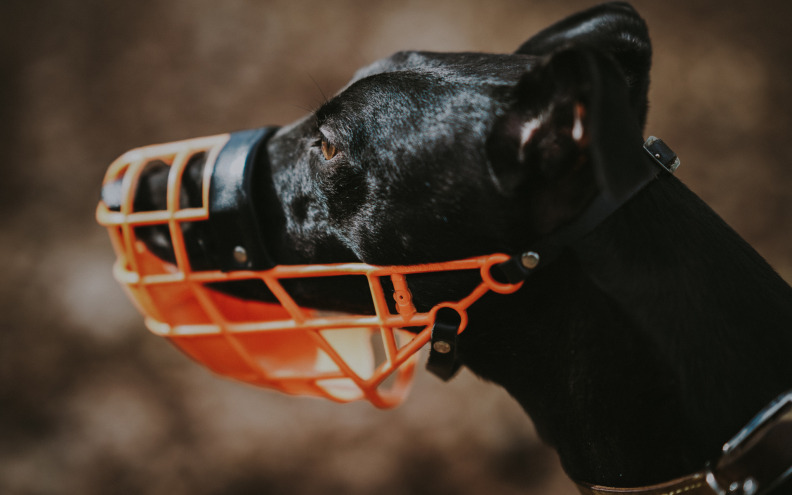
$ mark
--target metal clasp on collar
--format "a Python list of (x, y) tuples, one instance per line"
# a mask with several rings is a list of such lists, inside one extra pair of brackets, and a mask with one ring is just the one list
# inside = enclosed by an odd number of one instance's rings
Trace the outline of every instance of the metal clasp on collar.
[(675, 152), (666, 144), (660, 139), (653, 136), (650, 136), (644, 144), (643, 148), (657, 163), (670, 173), (674, 173), (680, 165), (681, 163)]
[(736, 435), (723, 446), (722, 455), (715, 466), (707, 469), (705, 477), (708, 484), (717, 495), (761, 495), (782, 483), (792, 475), (792, 390), (778, 397), (757, 415)]

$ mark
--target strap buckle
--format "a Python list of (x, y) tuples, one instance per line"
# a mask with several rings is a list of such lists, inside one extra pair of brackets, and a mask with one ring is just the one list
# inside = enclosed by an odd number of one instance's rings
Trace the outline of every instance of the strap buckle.
[(430, 351), (426, 367), (431, 372), (443, 380), (448, 381), (454, 376), (462, 365), (457, 358), (457, 345), (459, 330), (462, 323), (462, 319), (459, 313), (451, 307), (441, 307), (436, 312), (431, 334)]

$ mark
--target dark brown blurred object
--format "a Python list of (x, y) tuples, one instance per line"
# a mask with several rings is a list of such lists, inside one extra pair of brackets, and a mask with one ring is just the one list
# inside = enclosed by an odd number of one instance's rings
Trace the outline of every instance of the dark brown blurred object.
[[(112, 252), (104, 233), (92, 220), (102, 174), (114, 157), (135, 146), (293, 121), (339, 89), (358, 67), (400, 49), (512, 51), (533, 33), (565, 15), (596, 2), (507, 1), (421, 2), (295, 1), (51, 2), (6, 0), (0, 4), (0, 134), (5, 155), (0, 177), (0, 269), (0, 310), (4, 320), (0, 334), (0, 494), (95, 494), (411, 493), (458, 494), (577, 493), (561, 472), (553, 452), (540, 444), (523, 412), (504, 392), (464, 373), (447, 386), (422, 372), (408, 403), (395, 411), (378, 411), (365, 404), (342, 405), (279, 395), (213, 377), (148, 332), (111, 277)], [(787, 280), (792, 280), (792, 156), (787, 136), (792, 128), (790, 3), (778, 0), (756, 3), (674, 0), (661, 2), (633, 2), (650, 26), (655, 52), (648, 133), (663, 137), (683, 159), (679, 176), (768, 258)]]

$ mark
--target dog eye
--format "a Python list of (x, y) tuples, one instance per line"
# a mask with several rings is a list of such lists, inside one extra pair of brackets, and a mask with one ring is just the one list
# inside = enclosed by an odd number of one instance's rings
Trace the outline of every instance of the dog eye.
[(333, 145), (328, 143), (325, 139), (321, 139), (321, 150), (325, 160), (329, 160), (333, 158), (337, 153), (337, 149)]

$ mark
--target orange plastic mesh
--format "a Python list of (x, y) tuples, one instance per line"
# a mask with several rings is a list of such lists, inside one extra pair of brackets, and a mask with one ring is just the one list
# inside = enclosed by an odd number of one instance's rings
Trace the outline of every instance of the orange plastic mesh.
[[(264, 271), (192, 271), (185, 247), (183, 224), (209, 219), (209, 186), (216, 157), (230, 137), (226, 134), (134, 149), (121, 156), (109, 168), (103, 184), (121, 181), (122, 199), (119, 211), (113, 211), (101, 201), (97, 209), (97, 221), (108, 229), (117, 257), (113, 273), (145, 318), (145, 325), (155, 334), (166, 338), (187, 354), (218, 374), (287, 393), (323, 397), (342, 402), (364, 399), (381, 408), (394, 407), (402, 401), (412, 380), (418, 350), (430, 340), (434, 316), (440, 307), (451, 307), (462, 316), (461, 333), (467, 324), (466, 309), (488, 291), (511, 293), (521, 284), (502, 284), (491, 278), (490, 267), (508, 259), (507, 255), (497, 254), (456, 261), (408, 266), (376, 266), (360, 263), (316, 265), (279, 265)], [(280, 283), (284, 279), (347, 276), (365, 276), (370, 289), (375, 315), (361, 315), (323, 312), (299, 306)], [(475, 269), (482, 280), (464, 299), (440, 303), (427, 312), (417, 312), (405, 277), (412, 274)], [(166, 210), (134, 211), (134, 198), (139, 178), (146, 164), (156, 160), (169, 165)], [(201, 207), (181, 208), (179, 202), (182, 177), (189, 159), (199, 153), (205, 153)], [(280, 302), (270, 303), (235, 298), (206, 287), (208, 283), (236, 280), (262, 280)], [(176, 262), (171, 264), (153, 255), (135, 233), (135, 227), (167, 224)], [(379, 277), (389, 277), (395, 293), (386, 295)], [(391, 312), (385, 299), (394, 296), (396, 312)], [(401, 330), (406, 327), (423, 329), (417, 332)]]

